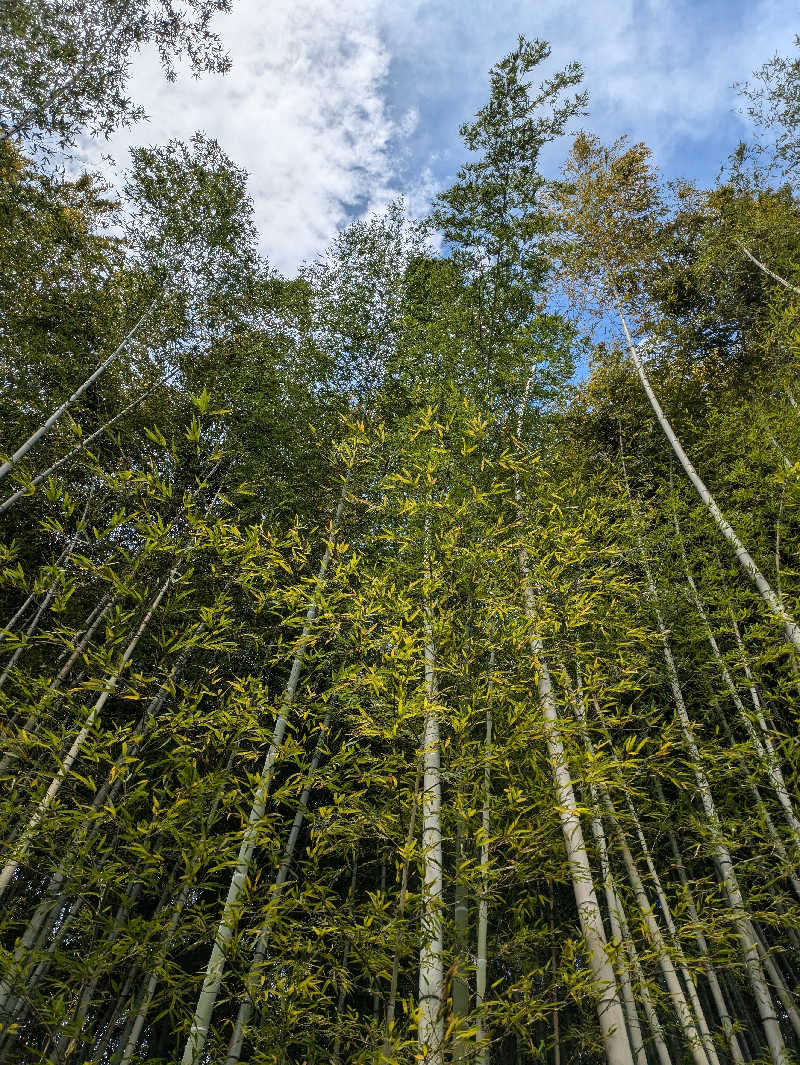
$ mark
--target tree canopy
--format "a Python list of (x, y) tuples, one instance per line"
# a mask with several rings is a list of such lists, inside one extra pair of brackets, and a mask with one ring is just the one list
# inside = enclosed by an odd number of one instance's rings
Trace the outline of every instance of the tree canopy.
[[(546, 77), (549, 44), (524, 38), (488, 72), (487, 102), (461, 129), (466, 161), (421, 222), (400, 201), (348, 225), (317, 259), (285, 278), (262, 257), (244, 170), (209, 136), (135, 148), (118, 189), (92, 173), (58, 167), (81, 134), (105, 135), (141, 115), (126, 91), (131, 55), (154, 44), (170, 77), (182, 57), (196, 74), (228, 68), (211, 20), (228, 0), (57, 3), (11, 0), (0, 13), (0, 350), (3, 380), (0, 478), (0, 1065), (254, 1064), (474, 1065), (790, 1065), (800, 1055), (800, 565), (800, 483), (797, 61), (773, 57), (741, 91), (760, 140), (735, 152), (712, 189), (663, 179), (647, 146), (579, 129), (590, 108), (578, 62)], [(557, 177), (542, 171), (544, 149), (564, 158)]]

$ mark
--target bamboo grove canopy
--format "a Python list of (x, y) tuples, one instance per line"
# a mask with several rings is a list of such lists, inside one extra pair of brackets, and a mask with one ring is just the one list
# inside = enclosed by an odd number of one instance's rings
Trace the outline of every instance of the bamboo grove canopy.
[[(164, 1063), (584, 1065), (790, 1065), (800, 1053), (800, 811), (798, 746), (800, 551), (800, 215), (796, 198), (800, 63), (774, 58), (742, 92), (760, 140), (736, 152), (714, 189), (662, 182), (645, 145), (575, 134), (588, 107), (577, 62), (542, 80), (547, 43), (524, 40), (491, 70), (486, 105), (461, 129), (467, 160), (421, 224), (400, 203), (347, 227), (318, 259), (286, 279), (261, 258), (244, 173), (210, 137), (135, 150), (119, 193), (93, 174), (55, 166), (82, 133), (107, 133), (141, 114), (126, 94), (127, 56), (150, 41), (170, 73), (182, 58), (198, 73), (229, 65), (209, 22), (224, 0), (57, 3), (10, 0), (0, 15), (0, 336), (3, 438), (0, 459), (0, 1063)], [(557, 181), (542, 175), (539, 155), (553, 141), (566, 161)]]

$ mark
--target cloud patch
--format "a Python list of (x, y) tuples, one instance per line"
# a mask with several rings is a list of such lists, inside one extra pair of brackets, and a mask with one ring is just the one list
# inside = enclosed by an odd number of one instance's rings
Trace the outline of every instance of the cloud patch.
[(378, 0), (269, 0), (238, 0), (231, 15), (218, 20), (218, 28), (235, 64), (229, 76), (194, 79), (181, 70), (178, 81), (169, 84), (161, 76), (156, 56), (145, 52), (134, 59), (130, 94), (148, 110), (149, 121), (119, 133), (107, 144), (85, 144), (85, 161), (98, 165), (101, 151), (109, 152), (124, 167), (129, 145), (164, 142), (173, 137), (187, 138), (198, 128), (217, 138), (236, 163), (247, 168), (263, 250), (278, 268), (288, 271), (326, 245), (350, 215), (390, 196), (398, 142), (412, 134), (416, 119), (408, 108), (397, 121), (388, 113), (384, 90), (390, 59), (378, 29)]

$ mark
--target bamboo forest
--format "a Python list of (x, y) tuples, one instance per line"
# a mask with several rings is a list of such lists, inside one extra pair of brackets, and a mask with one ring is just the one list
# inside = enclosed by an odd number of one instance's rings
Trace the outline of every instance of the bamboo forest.
[(79, 162), (81, 137), (107, 135), (141, 117), (127, 86), (128, 58), (147, 43), (169, 78), (226, 73), (230, 60), (210, 21), (229, 0), (7, 0), (0, 14), (0, 738), (0, 1064), (361, 1065), (789, 1065), (800, 1060), (800, 66), (792, 41), (735, 90), (755, 136), (723, 160), (715, 183), (666, 179), (645, 143), (591, 133), (591, 87), (577, 61), (553, 70), (548, 43), (524, 36), (483, 76), (481, 108), (463, 115), (461, 167), (417, 220), (401, 198), (356, 219), (289, 277), (264, 258), (245, 172), (209, 134), (133, 148), (117, 185)]

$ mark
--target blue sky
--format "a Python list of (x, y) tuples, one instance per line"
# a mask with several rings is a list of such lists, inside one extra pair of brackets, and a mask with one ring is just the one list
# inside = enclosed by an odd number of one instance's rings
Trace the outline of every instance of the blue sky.
[[(591, 113), (583, 124), (607, 141), (623, 134), (647, 141), (665, 175), (711, 182), (731, 149), (751, 132), (738, 114), (731, 82), (744, 79), (774, 52), (790, 53), (798, 21), (792, 5), (771, 0), (517, 0), (234, 0), (234, 11), (215, 23), (233, 59), (233, 70), (224, 78), (162, 80), (155, 55), (143, 53), (132, 64), (131, 93), (149, 111), (149, 121), (117, 134), (110, 143), (84, 145), (86, 161), (111, 168), (100, 156), (108, 152), (124, 167), (129, 145), (189, 136), (198, 128), (216, 137), (236, 162), (248, 169), (263, 251), (279, 269), (292, 274), (300, 261), (317, 255), (351, 216), (379, 208), (397, 194), (407, 195), (412, 211), (423, 214), (433, 192), (449, 185), (463, 156), (457, 129), (486, 100), (488, 68), (514, 45), (518, 33), (552, 42), (552, 69), (575, 58), (584, 65)], [(549, 153), (545, 164), (555, 169), (567, 147), (561, 144)]]

